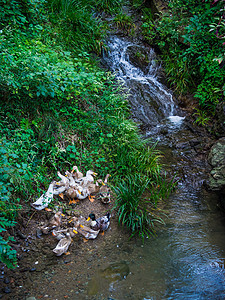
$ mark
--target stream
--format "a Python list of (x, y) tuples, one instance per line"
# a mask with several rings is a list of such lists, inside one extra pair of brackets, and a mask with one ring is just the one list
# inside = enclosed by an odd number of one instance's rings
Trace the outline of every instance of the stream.
[[(157, 142), (157, 147), (164, 154), (162, 162), (169, 173), (178, 175), (179, 181), (177, 189), (166, 202), (164, 209), (166, 213), (164, 225), (160, 227), (156, 238), (147, 239), (144, 244), (138, 239), (129, 240), (129, 233), (117, 225), (116, 218), (112, 218), (111, 226), (105, 236), (81, 245), (80, 240), (72, 246), (71, 255), (57, 258), (49, 251), (49, 247), (54, 248), (51, 243), (43, 239), (45, 244), (41, 244), (41, 238), (34, 241), (39, 249), (34, 252), (29, 268), (25, 268), (18, 275), (18, 283), (21, 276), (25, 280), (18, 287), (18, 296), (4, 298), (7, 299), (45, 299), (58, 300), (67, 299), (120, 300), (129, 299), (133, 300), (184, 299), (225, 299), (225, 219), (224, 215), (217, 206), (217, 196), (206, 191), (202, 185), (207, 176), (207, 163), (201, 153), (201, 146), (207, 142), (207, 137), (195, 133), (187, 121), (185, 112), (180, 109), (172, 92), (165, 86), (160, 66), (153, 50), (140, 44), (134, 44), (125, 38), (112, 35), (108, 41), (108, 50), (103, 59), (104, 65), (113, 72), (123, 85), (129, 89), (129, 100), (133, 118), (138, 125), (145, 139), (149, 139), (149, 143)], [(144, 63), (140, 63), (140, 58), (145, 57)]]
[[(185, 112), (180, 110), (172, 93), (162, 82), (160, 66), (157, 62), (157, 58), (153, 50), (140, 45), (134, 44), (126, 39), (115, 36), (111, 36), (108, 42), (109, 49), (103, 60), (129, 90), (129, 100), (132, 112), (132, 116), (142, 130), (143, 137), (158, 143), (158, 147), (164, 154), (165, 167), (170, 171), (177, 173), (180, 180), (177, 191), (169, 199), (166, 209), (168, 213), (165, 227), (159, 230), (157, 239), (147, 241), (143, 247), (134, 246), (133, 251), (128, 260), (126, 253), (120, 258), (130, 263), (131, 274), (125, 280), (120, 282), (112, 291), (112, 296), (116, 295), (115, 299), (124, 299), (126, 294), (130, 287), (136, 295), (131, 299), (225, 299), (225, 272), (224, 268), (225, 246), (224, 234), (225, 230), (224, 216), (218, 209), (216, 195), (207, 193), (202, 184), (206, 176), (207, 164), (198, 152), (197, 146), (206, 141), (204, 136), (198, 136), (191, 131), (185, 119)], [(137, 53), (149, 62), (144, 64), (137, 63)]]

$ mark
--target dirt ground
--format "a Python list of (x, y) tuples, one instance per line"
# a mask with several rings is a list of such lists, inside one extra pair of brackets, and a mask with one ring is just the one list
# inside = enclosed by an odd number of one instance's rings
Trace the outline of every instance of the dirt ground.
[(81, 235), (76, 235), (73, 239), (73, 241), (69, 248), (69, 254), (57, 257), (52, 251), (58, 242), (51, 233), (45, 235), (40, 233), (40, 227), (47, 222), (54, 214), (54, 209), (51, 211), (38, 211), (32, 208), (29, 214), (23, 216), (14, 233), (17, 241), (13, 243), (13, 248), (17, 249), (18, 257), (18, 267), (13, 270), (8, 270), (2, 265), (0, 265), (1, 272), (0, 281), (0, 299), (28, 299), (33, 296), (37, 299), (92, 299), (92, 294), (95, 295), (98, 288), (98, 282), (92, 283), (90, 287), (90, 279), (94, 274), (96, 268), (99, 267), (99, 261), (104, 262), (104, 257), (110, 250), (113, 256), (114, 240), (123, 240), (124, 236), (128, 241), (129, 235), (119, 227), (115, 211), (113, 211), (114, 201), (112, 198), (110, 204), (103, 204), (97, 197), (94, 202), (90, 202), (87, 198), (76, 204), (69, 205), (68, 199), (57, 199), (56, 204), (63, 208), (62, 227), (66, 227), (71, 226), (68, 221), (73, 216), (82, 216), (86, 218), (92, 211), (98, 217), (103, 215), (110, 210), (111, 214), (111, 221), (109, 229), (105, 232), (104, 236), (100, 235), (94, 240), (85, 241)]

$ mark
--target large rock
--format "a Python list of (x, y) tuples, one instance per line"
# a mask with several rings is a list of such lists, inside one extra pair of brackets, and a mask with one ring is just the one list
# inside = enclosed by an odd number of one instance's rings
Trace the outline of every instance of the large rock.
[(214, 191), (219, 191), (224, 193), (225, 191), (225, 137), (224, 137), (220, 139), (212, 146), (212, 147), (209, 154), (208, 159), (209, 162), (212, 167), (212, 169), (210, 173), (209, 180), (208, 184), (210, 189)]

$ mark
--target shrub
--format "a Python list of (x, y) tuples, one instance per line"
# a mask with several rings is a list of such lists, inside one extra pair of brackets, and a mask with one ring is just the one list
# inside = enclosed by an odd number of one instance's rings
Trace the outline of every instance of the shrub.
[(146, 39), (152, 43), (157, 43), (162, 52), (162, 56), (166, 73), (171, 84), (179, 93), (183, 93), (192, 92), (199, 101), (199, 106), (210, 113), (214, 111), (219, 101), (223, 100), (224, 82), (224, 78), (225, 72), (221, 65), (224, 55), (223, 42), (224, 36), (223, 32), (224, 12), (224, 6), (222, 1), (214, 1), (208, 0), (201, 3), (193, 0), (186, 1), (180, 0), (174, 0), (169, 2), (168, 7), (168, 12), (161, 14), (154, 24), (151, 19), (145, 19), (142, 26)]

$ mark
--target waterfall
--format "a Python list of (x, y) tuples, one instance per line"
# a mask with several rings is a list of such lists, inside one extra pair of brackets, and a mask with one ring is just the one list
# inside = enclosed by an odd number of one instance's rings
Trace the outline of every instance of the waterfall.
[[(132, 116), (135, 121), (143, 126), (148, 128), (146, 135), (153, 133), (163, 126), (172, 127), (180, 125), (184, 117), (177, 114), (179, 110), (174, 101), (174, 96), (170, 90), (160, 82), (161, 74), (161, 67), (157, 62), (157, 57), (153, 49), (128, 41), (127, 39), (116, 36), (111, 36), (107, 43), (108, 51), (104, 54), (103, 61), (107, 66), (128, 89), (129, 96), (129, 100), (131, 107)], [(138, 63), (138, 56), (144, 57), (144, 63), (142, 64)]]

